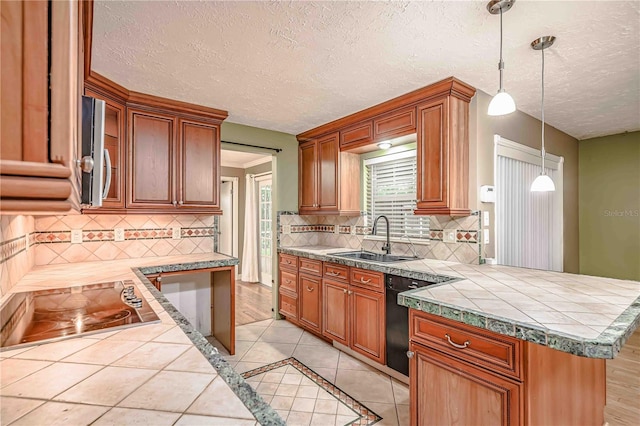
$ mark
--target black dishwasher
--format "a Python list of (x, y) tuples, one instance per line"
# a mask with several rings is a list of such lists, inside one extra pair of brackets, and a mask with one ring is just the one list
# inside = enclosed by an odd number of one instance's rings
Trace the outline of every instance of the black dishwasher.
[(409, 347), (409, 329), (408, 308), (400, 305), (397, 302), (398, 294), (410, 290), (442, 283), (453, 280), (454, 278), (443, 276), (434, 276), (433, 279), (425, 280), (419, 280), (397, 276), (385, 274), (386, 292), (386, 352), (387, 366), (407, 376), (409, 375), (409, 361), (406, 354)]

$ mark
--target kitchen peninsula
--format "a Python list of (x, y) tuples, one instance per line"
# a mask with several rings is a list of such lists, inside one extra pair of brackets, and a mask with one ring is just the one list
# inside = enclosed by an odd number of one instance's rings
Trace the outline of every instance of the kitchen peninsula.
[(123, 417), (130, 416), (148, 424), (190, 424), (201, 421), (254, 425), (257, 421), (261, 424), (283, 424), (277, 414), (226, 362), (209, 343), (146, 278), (145, 274), (188, 272), (218, 268), (222, 271), (233, 270), (239, 260), (215, 253), (54, 265), (35, 267), (12, 288), (10, 293), (66, 287), (98, 282), (130, 280), (160, 318), (161, 323), (141, 326), (0, 352), (0, 370), (2, 374), (2, 422), (8, 424), (17, 419), (16, 424), (79, 424), (121, 422)]
[(469, 413), (485, 423), (514, 424), (602, 424), (605, 401), (605, 359), (614, 358), (640, 321), (640, 283), (630, 281), (502, 266), (474, 265), (426, 259), (384, 264), (334, 256), (346, 248), (308, 247), (279, 248), (280, 253), (421, 280), (438, 275), (453, 277), (455, 281), (404, 292), (399, 295), (398, 303), (410, 309), (410, 366), (412, 424), (423, 424), (426, 415), (446, 423), (468, 419)]

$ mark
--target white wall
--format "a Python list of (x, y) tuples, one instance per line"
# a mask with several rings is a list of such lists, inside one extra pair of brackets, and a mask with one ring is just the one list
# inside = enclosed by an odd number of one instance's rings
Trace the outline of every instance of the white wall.
[(210, 336), (212, 332), (211, 325), (211, 288), (210, 284), (211, 272), (204, 272), (202, 273), (195, 273), (162, 277), (162, 293), (187, 319), (199, 332), (205, 336)]

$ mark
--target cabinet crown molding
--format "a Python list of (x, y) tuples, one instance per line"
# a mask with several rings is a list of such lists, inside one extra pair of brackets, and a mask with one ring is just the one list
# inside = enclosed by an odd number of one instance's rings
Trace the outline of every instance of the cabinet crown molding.
[(357, 112), (296, 135), (300, 144), (331, 132), (342, 130), (346, 127), (355, 125), (362, 121), (372, 119), (377, 116), (390, 112), (399, 108), (405, 107), (439, 97), (444, 96), (452, 96), (460, 99), (468, 103), (472, 99), (476, 92), (475, 88), (452, 76), (427, 86)]

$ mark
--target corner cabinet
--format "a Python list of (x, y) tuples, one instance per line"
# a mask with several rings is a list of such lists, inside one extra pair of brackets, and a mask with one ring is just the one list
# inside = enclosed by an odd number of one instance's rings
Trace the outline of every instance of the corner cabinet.
[(82, 90), (81, 71), (83, 67), (82, 42), (82, 25), (79, 18), (85, 3), (67, 0), (50, 2), (7, 1), (0, 2), (1, 25), (1, 80), (0, 109), (1, 113), (0, 138), (2, 145), (0, 152), (0, 196), (3, 213), (38, 213), (67, 212), (80, 209), (75, 162), (79, 145), (79, 101)]
[(313, 140), (301, 143), (299, 147), (299, 214), (323, 214), (356, 215), (360, 213), (359, 201), (360, 163), (358, 155), (340, 151), (340, 134), (336, 132)]

